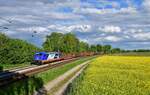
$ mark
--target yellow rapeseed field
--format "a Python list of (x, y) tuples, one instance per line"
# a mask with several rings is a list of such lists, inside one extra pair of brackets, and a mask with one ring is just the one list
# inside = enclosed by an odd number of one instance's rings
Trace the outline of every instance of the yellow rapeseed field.
[(150, 57), (124, 56), (105, 56), (94, 59), (82, 75), (72, 83), (71, 88), (69, 91), (68, 95), (150, 95)]

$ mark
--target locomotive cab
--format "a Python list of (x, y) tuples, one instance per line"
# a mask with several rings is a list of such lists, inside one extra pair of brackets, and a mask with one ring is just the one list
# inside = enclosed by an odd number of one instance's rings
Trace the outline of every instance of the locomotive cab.
[(48, 59), (55, 59), (60, 58), (60, 53), (58, 52), (51, 52), (49, 53), (48, 54)]

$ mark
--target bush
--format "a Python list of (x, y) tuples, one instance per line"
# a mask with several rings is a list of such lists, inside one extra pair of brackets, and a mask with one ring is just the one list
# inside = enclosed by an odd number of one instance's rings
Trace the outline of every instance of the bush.
[(33, 45), (28, 43), (25, 41), (24, 41), (17, 39), (11, 39), (2, 34), (0, 34), (0, 46), (1, 44), (0, 51), (0, 63), (5, 64), (15, 64), (22, 63), (31, 62), (33, 58), (34, 52), (40, 50), (40, 49)]

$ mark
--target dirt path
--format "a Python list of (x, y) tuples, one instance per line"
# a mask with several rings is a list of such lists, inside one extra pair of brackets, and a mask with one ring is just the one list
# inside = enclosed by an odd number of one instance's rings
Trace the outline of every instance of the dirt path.
[(68, 71), (62, 75), (46, 84), (47, 85), (43, 85), (45, 86), (39, 90), (40, 91), (34, 93), (34, 95), (48, 95), (46, 94), (51, 95), (62, 95), (65, 90), (69, 84), (70, 83), (83, 71), (90, 61), (87, 61), (79, 65)]

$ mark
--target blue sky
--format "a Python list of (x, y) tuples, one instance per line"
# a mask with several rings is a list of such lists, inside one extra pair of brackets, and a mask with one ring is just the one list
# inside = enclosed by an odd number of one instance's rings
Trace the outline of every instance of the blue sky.
[[(150, 0), (0, 0), (0, 32), (4, 33), (9, 36), (13, 38), (17, 38), (22, 39), (39, 46), (45, 41), (45, 37), (53, 32), (69, 33), (70, 32), (76, 34), (79, 39), (83, 41), (87, 42), (91, 44), (110, 44), (114, 47), (119, 47), (125, 49), (138, 49), (142, 48), (146, 49), (150, 49)], [(34, 33), (35, 30), (38, 33)], [(34, 34), (34, 37), (31, 36)]]

